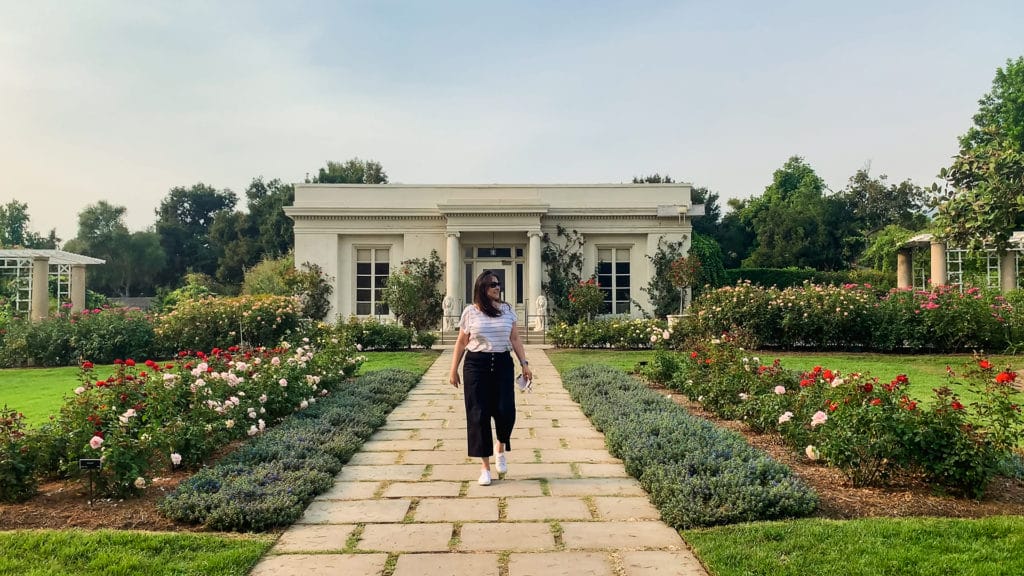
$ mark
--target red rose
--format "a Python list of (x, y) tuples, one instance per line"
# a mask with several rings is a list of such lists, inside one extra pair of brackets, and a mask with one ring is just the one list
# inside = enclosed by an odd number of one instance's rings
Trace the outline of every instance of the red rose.
[(951, 404), (951, 408), (954, 410), (960, 410), (964, 409), (964, 407), (960, 402), (959, 400), (954, 400)]
[(92, 362), (88, 361), (84, 361), (82, 364), (82, 368), (87, 370), (92, 369), (93, 369), (94, 365)]
[(991, 369), (992, 365), (987, 359), (982, 359), (982, 360), (978, 362), (979, 367), (984, 370), (988, 370)]

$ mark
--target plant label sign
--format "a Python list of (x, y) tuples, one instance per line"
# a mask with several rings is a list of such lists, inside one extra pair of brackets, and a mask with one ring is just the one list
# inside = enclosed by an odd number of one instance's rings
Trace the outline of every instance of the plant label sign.
[(97, 470), (101, 468), (101, 460), (97, 459), (81, 458), (79, 461), (79, 466), (80, 470)]

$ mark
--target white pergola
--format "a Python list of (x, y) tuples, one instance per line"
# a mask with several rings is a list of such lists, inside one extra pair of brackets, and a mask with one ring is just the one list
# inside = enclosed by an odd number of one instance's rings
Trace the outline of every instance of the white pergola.
[[(933, 285), (963, 285), (965, 280), (964, 275), (964, 262), (968, 252), (964, 248), (950, 247), (929, 233), (922, 233), (914, 236), (905, 242), (897, 253), (897, 286), (901, 288), (917, 288), (926, 289)], [(1010, 248), (1001, 256), (994, 250), (984, 250), (985, 264), (984, 278), (986, 287), (993, 288), (1006, 292), (1020, 287), (1021, 253), (1024, 248), (1024, 231), (1014, 231), (1009, 239)], [(927, 271), (921, 266), (917, 266), (912, 253), (916, 250), (929, 250), (930, 264)]]
[(104, 264), (105, 260), (59, 250), (39, 249), (0, 249), (0, 282), (13, 284), (13, 305), (15, 310), (28, 314), (33, 320), (46, 318), (49, 307), (49, 279), (56, 279), (57, 301), (70, 301), (72, 312), (81, 311), (85, 306), (86, 265)]

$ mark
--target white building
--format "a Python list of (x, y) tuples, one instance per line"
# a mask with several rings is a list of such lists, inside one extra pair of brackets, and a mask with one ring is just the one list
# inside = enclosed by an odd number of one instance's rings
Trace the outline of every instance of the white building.
[(645, 288), (653, 271), (648, 255), (654, 255), (660, 239), (683, 242), (688, 252), (692, 217), (703, 214), (703, 205), (692, 206), (690, 184), (501, 185), (372, 185), (296, 184), (294, 205), (284, 210), (295, 221), (295, 263), (314, 262), (336, 281), (330, 317), (387, 315), (380, 299), (382, 283), (404, 260), (427, 257), (435, 249), (446, 266), (445, 292), (456, 315), (471, 298), (473, 281), (483, 269), (494, 270), (503, 282), (505, 300), (514, 305), (519, 316), (536, 315), (544, 272), (541, 257), (544, 235), (557, 242), (556, 226), (579, 232), (585, 238), (583, 278), (597, 272), (600, 284), (608, 290), (611, 312), (636, 314), (629, 303), (631, 299), (650, 309)]

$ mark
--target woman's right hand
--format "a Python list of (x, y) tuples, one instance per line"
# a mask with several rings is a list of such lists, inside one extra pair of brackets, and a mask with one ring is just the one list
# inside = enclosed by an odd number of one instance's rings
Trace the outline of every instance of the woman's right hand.
[(460, 378), (458, 372), (454, 372), (450, 374), (449, 382), (454, 388), (459, 388), (460, 384)]

